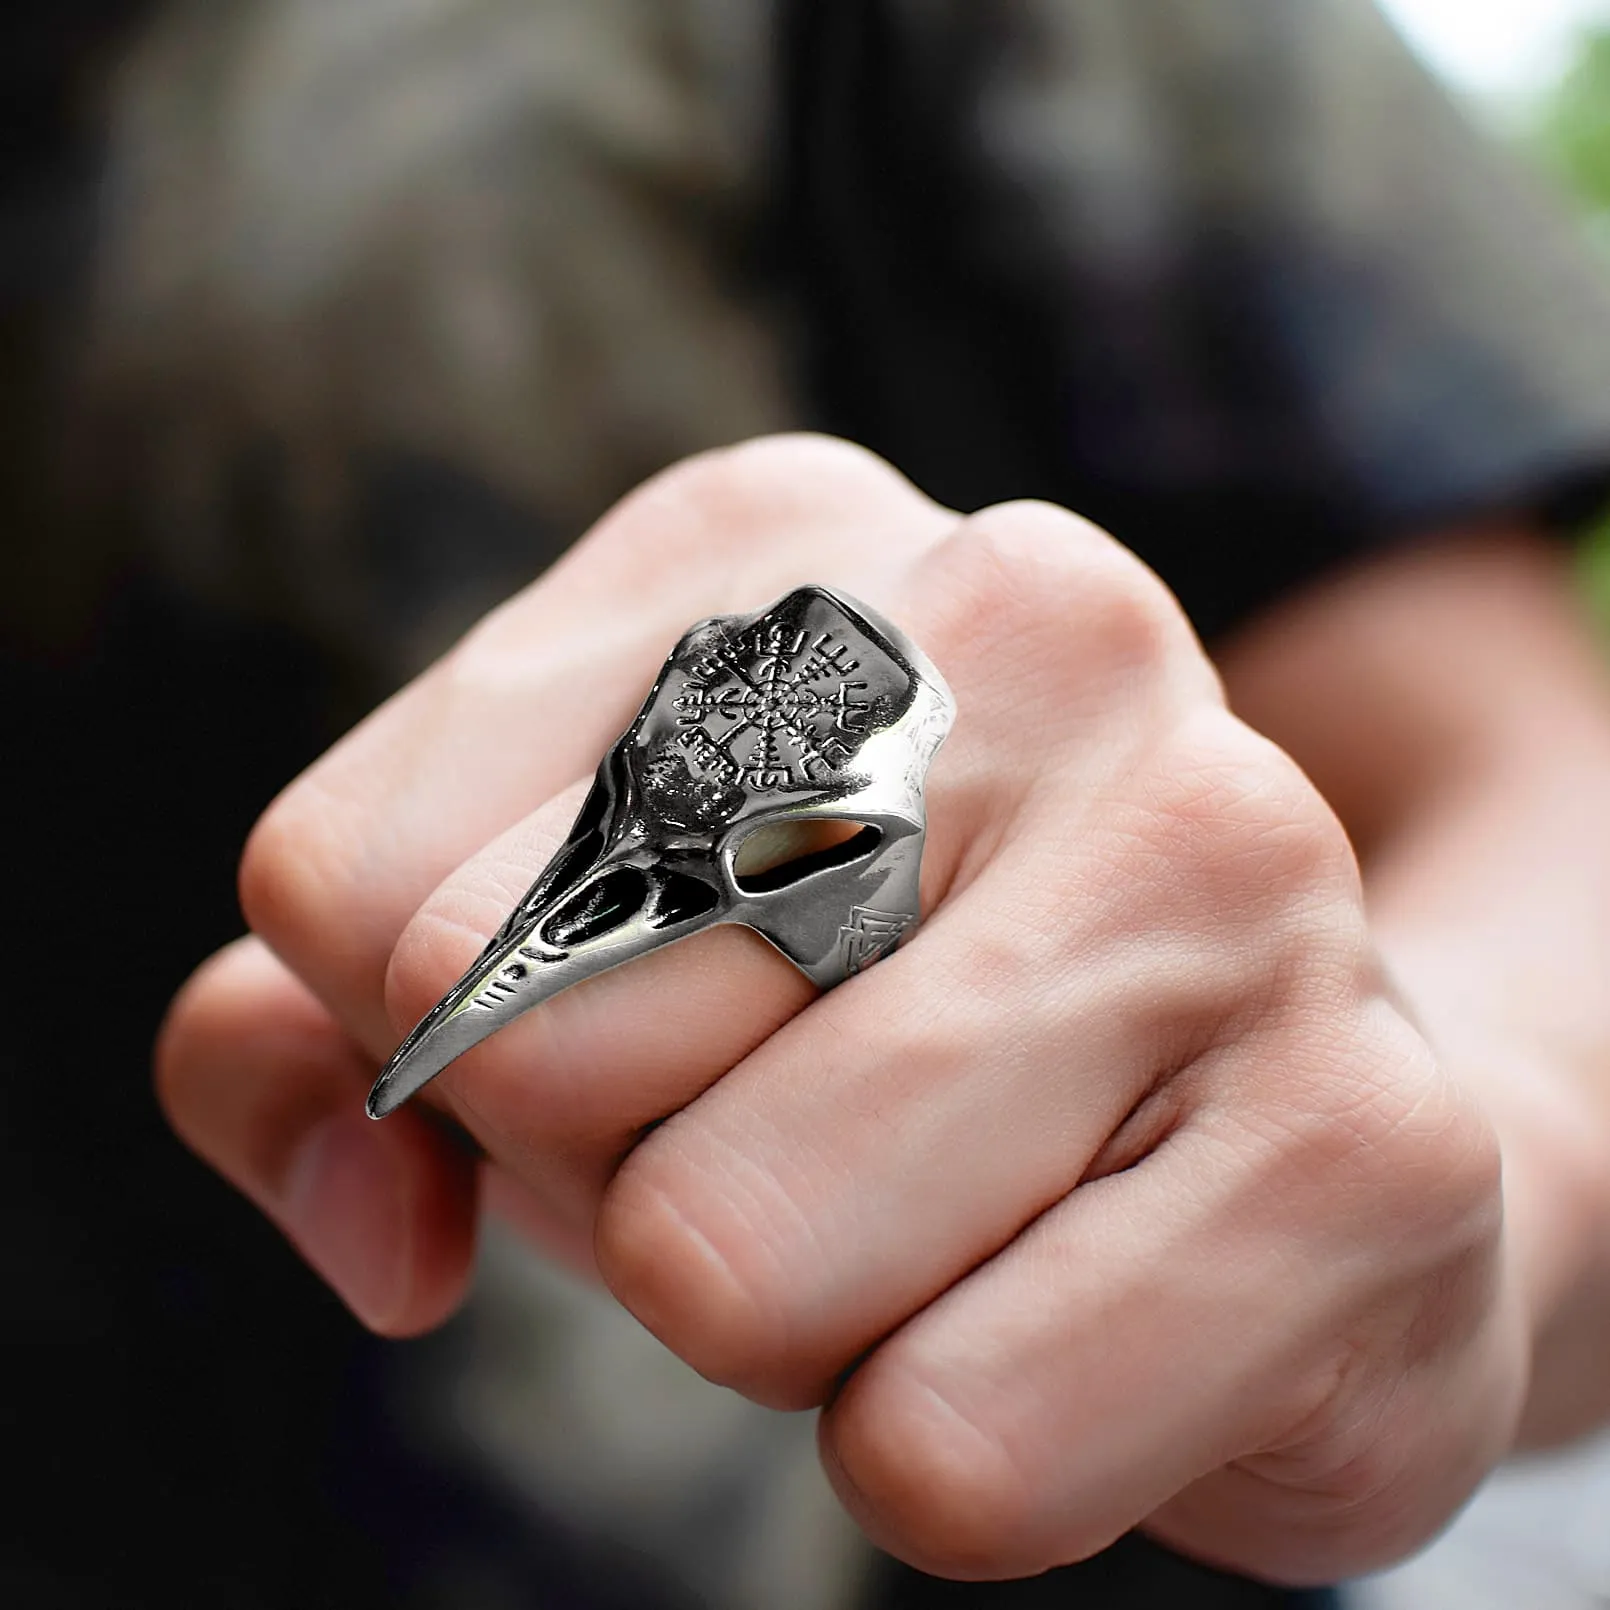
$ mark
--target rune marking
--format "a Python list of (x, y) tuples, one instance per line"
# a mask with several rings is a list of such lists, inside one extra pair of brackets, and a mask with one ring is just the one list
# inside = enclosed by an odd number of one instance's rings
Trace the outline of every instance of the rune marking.
[(851, 912), (849, 922), (839, 929), (840, 955), (846, 974), (854, 976), (893, 951), (917, 920), (914, 914), (884, 912), (868, 907), (854, 907)]

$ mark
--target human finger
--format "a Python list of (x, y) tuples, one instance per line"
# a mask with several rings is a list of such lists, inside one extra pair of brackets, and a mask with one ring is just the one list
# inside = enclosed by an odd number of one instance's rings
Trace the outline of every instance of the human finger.
[(436, 1325), (458, 1304), (467, 1285), (475, 1242), (476, 1166), (469, 1153), (420, 1112), (405, 1113), (397, 1125), (374, 1125), (362, 1114), (362, 1095), (374, 1073), (374, 1062), (260, 942), (249, 938), (227, 947), (199, 969), (171, 1006), (155, 1051), (157, 1094), (180, 1137), (271, 1217), (366, 1326), (391, 1335), (413, 1334)]
[[(823, 1456), (841, 1497), (876, 1542), (941, 1575), (972, 1578), (1027, 1575), (1090, 1555), (1147, 1520), (1178, 1545), (1227, 1567), (1294, 1583), (1338, 1579), (1392, 1559), (1436, 1528), (1500, 1454), (1515, 1418), (1513, 1337), (1495, 1308), (1494, 1151), (1484, 1125), (1447, 1092), (1425, 1049), (1385, 1002), (1361, 1001), (1350, 1026), (1404, 1076), (1369, 1105), (1337, 1100), (1332, 1068), (1313, 1065), (1297, 1081), (1314, 1103), (1264, 1127), (1209, 1092), (1290, 1079), (1290, 1041), (1241, 1042), (1199, 1068), (1195, 1111), (1138, 1166), (1083, 1186), (870, 1354), (823, 1416)], [(1406, 1133), (1422, 1128), (1447, 1166), (1434, 1202), (1400, 1168)]]
[(260, 822), (242, 858), (241, 895), (248, 922), (377, 1057), (396, 1043), (383, 998), (386, 969), (399, 934), (422, 901), (465, 857), (592, 768), (629, 718), (675, 639), (694, 619), (761, 602), (799, 581), (835, 582), (875, 592), (954, 521), (868, 453), (824, 438), (783, 438), (704, 456), (658, 477), (615, 509), (547, 575), (484, 621), (461, 645), (378, 711), (282, 794)]
[[(1074, 791), (1110, 813), (1113, 793), (1178, 710), (1204, 701), (1228, 722), (1194, 660), (1164, 654), (1146, 671), (1136, 644), (1174, 633), (1191, 648), (1186, 627), (1159, 584), (1099, 533), (1056, 511), (1023, 508), (983, 515), (947, 540), (904, 601), (926, 638), (941, 644), (969, 716), (942, 754), (929, 783), (931, 833), (923, 870), (928, 925), (892, 964), (916, 987), (891, 1002), (875, 969), (808, 1013), (831, 1043), (844, 1001), (867, 1000), (847, 1063), (890, 1061), (910, 1014), (945, 1015), (947, 992), (969, 1004), (974, 1032), (958, 1040), (988, 1069), (1011, 1011), (954, 985), (990, 946), (1003, 956), (1020, 939), (1022, 912), (1037, 907), (1045, 940), (1034, 957), (1014, 952), (1025, 988), (1062, 988), (1057, 959), (1088, 941), (1098, 906), (1108, 939), (1134, 921), (1148, 879), (1114, 874), (1127, 842), (1111, 825), (1081, 857), (1056, 848), (1086, 836), (1079, 814), (1058, 803), (1029, 838), (1062, 864), (1022, 856), (1015, 886), (980, 899), (984, 913), (1003, 912), (1000, 922), (952, 916), (945, 899), (965, 861), (976, 878), (1049, 765), (1067, 764), (1078, 773)], [(718, 929), (661, 949), (563, 992), (462, 1056), (434, 1088), (492, 1156), (516, 1173), (558, 1156), (573, 1162), (578, 1202), (600, 1197), (618, 1163), (647, 1129), (694, 1100), (775, 1034), (813, 995), (796, 971), (748, 932)], [(424, 904), (399, 943), (390, 972), (395, 1021), (406, 1024), (426, 1009), (472, 960), (559, 842), (574, 806), (574, 795), (532, 816), (458, 869)], [(774, 1361), (767, 1380), (751, 1373), (745, 1388), (776, 1402), (820, 1392), (822, 1378), (867, 1338), (839, 1313), (812, 1357)], [(1063, 1154), (1024, 1206), (1008, 1188), (974, 1226), (960, 1268), (989, 1251), (997, 1219), (1031, 1215), (1076, 1179), (1087, 1158)], [(1118, 1089), (1133, 1086), (1139, 1049), (1118, 1046), (1129, 1027), (1088, 1032), (1091, 1080), (1113, 1073)], [(1079, 1121), (1095, 1143), (1123, 1114), (1096, 1090)], [(1051, 921), (1050, 890), (1086, 884), (1104, 898), (1074, 899)], [(938, 1290), (956, 1270), (926, 1266), (912, 1301)], [(965, 1087), (958, 1065), (957, 1119), (983, 1089)], [(1004, 1097), (1013, 1062), (985, 1100)], [(813, 1093), (824, 1082), (800, 1070)], [(865, 1271), (847, 1268), (847, 1289)]]
[[(904, 951), (780, 1027), (743, 1062), (640, 1143), (612, 1182), (600, 1210), (598, 1265), (619, 1298), (700, 1372), (771, 1403), (821, 1402), (845, 1367), (1082, 1183), (1129, 1167), (1169, 1134), (1184, 1101), (1177, 1078), (1252, 1012), (1297, 941), (1281, 917), (1286, 873), (1258, 824), (1282, 826), (1281, 768), (1264, 769), (1266, 746), (1217, 706), (1154, 733), (1142, 753), (1081, 754), (1061, 787), (1020, 804), (990, 865), (941, 908)], [(1308, 851), (1289, 834), (1292, 876)]]

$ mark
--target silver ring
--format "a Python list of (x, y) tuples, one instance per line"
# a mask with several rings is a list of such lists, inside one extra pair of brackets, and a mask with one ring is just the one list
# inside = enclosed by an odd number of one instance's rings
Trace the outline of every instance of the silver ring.
[(956, 705), (941, 675), (906, 636), (865, 606), (826, 588), (807, 585), (755, 615), (715, 617), (693, 626), (672, 651), (634, 722), (603, 758), (593, 787), (564, 843), (474, 964), (400, 1045), (371, 1089), (366, 1108), (375, 1119), (393, 1112), (466, 1050), (567, 987), (718, 923), (743, 923), (763, 936), (823, 989), (834, 986), (892, 952), (917, 923), (919, 870), (925, 834), (924, 783), (931, 760), (952, 726)]

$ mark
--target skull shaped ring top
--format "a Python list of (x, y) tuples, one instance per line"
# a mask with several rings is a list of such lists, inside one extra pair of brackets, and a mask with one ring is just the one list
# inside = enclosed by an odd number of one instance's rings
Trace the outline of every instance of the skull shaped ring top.
[(634, 722), (609, 750), (567, 839), (468, 972), (403, 1041), (378, 1078), (366, 1103), (370, 1117), (386, 1117), (465, 1051), (562, 989), (717, 923), (740, 923), (757, 931), (822, 988), (834, 986), (891, 952), (917, 923), (919, 870), (925, 831), (923, 788), (930, 762), (952, 726), (956, 705), (940, 674), (906, 636), (859, 603), (823, 587), (806, 585), (756, 615), (715, 617), (691, 627), (671, 653)]

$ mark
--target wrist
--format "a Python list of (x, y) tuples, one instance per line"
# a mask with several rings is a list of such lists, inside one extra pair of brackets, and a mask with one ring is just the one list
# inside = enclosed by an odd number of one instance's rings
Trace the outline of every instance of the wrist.
[(1500, 1056), (1490, 1040), (1482, 1057), (1460, 1065), (1457, 1071), (1486, 1108), (1499, 1136), (1502, 1154), (1505, 1224), (1505, 1289), (1530, 1342), (1530, 1382), (1516, 1445), (1537, 1446), (1578, 1436), (1610, 1417), (1610, 1169), (1610, 1123), (1600, 1104), (1588, 1098), (1578, 1084), (1521, 1052)]
[(1519, 1440), (1528, 1444), (1586, 1431), (1610, 1410), (1610, 1150), (1610, 1052), (1597, 1011), (1551, 998), (1531, 967), (1509, 947), (1494, 956), (1471, 930), (1404, 920), (1399, 905), (1376, 889), (1376, 942), (1407, 1011), (1450, 1075), (1482, 1107), (1500, 1142), (1504, 1204), (1505, 1300), (1530, 1343), (1532, 1391)]

